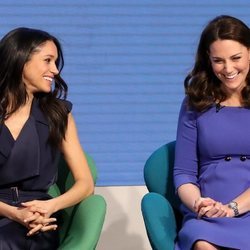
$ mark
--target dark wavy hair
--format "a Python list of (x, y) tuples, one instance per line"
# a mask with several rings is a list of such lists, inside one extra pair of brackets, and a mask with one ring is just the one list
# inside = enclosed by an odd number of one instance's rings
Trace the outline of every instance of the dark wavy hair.
[[(55, 44), (58, 53), (58, 57), (56, 61), (56, 65), (60, 73), (64, 65), (63, 55), (60, 43), (55, 37), (44, 31), (40, 30), (21, 27), (13, 30), (4, 36), (0, 42), (0, 113), (1, 123), (8, 116), (15, 112), (18, 108), (26, 103), (28, 97), (25, 86), (22, 80), (22, 76), (25, 63), (30, 60), (32, 54), (37, 51), (37, 47), (43, 45), (46, 41), (51, 41)], [(64, 137), (67, 126), (67, 120), (68, 112), (64, 104), (60, 99), (66, 99), (68, 86), (61, 77), (59, 72), (59, 74), (55, 76), (55, 85), (53, 89), (50, 93), (38, 93), (34, 96), (39, 100), (39, 105), (42, 111), (47, 118), (49, 123), (49, 131), (50, 131), (48, 140), (51, 145), (59, 147)]]
[[(216, 102), (222, 102), (227, 98), (226, 93), (221, 88), (221, 83), (214, 73), (210, 62), (209, 55), (210, 45), (217, 40), (235, 40), (249, 49), (250, 47), (250, 31), (247, 25), (240, 20), (231, 16), (221, 15), (210, 21), (203, 31), (201, 35), (198, 47), (196, 54), (196, 58), (194, 66), (191, 72), (186, 77), (184, 81), (185, 92), (188, 97), (188, 104), (199, 111), (204, 111)], [(247, 86), (243, 88), (242, 92), (243, 106), (250, 107), (250, 73), (248, 73), (246, 81), (247, 81)]]

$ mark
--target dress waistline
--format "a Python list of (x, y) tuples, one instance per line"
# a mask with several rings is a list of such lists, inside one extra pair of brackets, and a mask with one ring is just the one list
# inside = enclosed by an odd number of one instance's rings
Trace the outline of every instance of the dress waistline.
[(17, 187), (11, 187), (9, 188), (0, 188), (0, 200), (11, 204), (16, 206), (20, 205), (21, 202), (37, 199), (47, 199), (51, 198), (45, 191), (41, 191), (31, 190), (27, 191), (25, 190), (21, 190)]

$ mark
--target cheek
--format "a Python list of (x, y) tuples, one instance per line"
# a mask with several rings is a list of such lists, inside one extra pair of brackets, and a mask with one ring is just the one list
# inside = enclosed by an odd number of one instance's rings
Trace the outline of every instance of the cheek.
[(247, 59), (243, 65), (242, 64), (242, 69), (244, 69), (248, 71), (249, 69), (249, 61)]
[(223, 69), (223, 66), (222, 65), (214, 64), (212, 62), (212, 66), (211, 64), (213, 72), (216, 74), (220, 73)]

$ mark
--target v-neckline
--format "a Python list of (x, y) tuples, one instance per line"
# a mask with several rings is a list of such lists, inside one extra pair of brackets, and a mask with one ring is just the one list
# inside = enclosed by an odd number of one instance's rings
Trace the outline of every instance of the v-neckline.
[(22, 132), (30, 118), (32, 114), (32, 110), (34, 101), (34, 98), (31, 103), (31, 104), (28, 117), (27, 118), (19, 132), (17, 136), (15, 138), (13, 135), (11, 131), (7, 125), (6, 125), (4, 121), (3, 124), (6, 128), (14, 142), (16, 142), (20, 136)]
[(11, 131), (7, 125), (3, 122), (3, 124), (9, 133), (14, 142), (16, 142), (20, 136), (25, 127), (27, 123), (30, 118), (30, 116), (29, 116), (24, 123), (19, 133), (16, 138), (14, 137)]

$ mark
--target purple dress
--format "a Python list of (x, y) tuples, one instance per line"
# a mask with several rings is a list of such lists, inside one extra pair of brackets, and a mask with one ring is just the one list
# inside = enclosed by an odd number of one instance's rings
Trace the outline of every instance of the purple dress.
[[(31, 110), (30, 116), (24, 125), (17, 139), (14, 139), (9, 130), (4, 124), (0, 124), (0, 201), (13, 206), (20, 206), (20, 203), (36, 199), (46, 200), (51, 198), (47, 193), (50, 186), (55, 183), (57, 176), (57, 167), (60, 154), (59, 149), (53, 149), (47, 142), (49, 134), (49, 130), (48, 121), (42, 112), (39, 106), (38, 100), (34, 99)], [(58, 249), (59, 239), (58, 230), (55, 231), (41, 232), (30, 237), (26, 236), (28, 229), (22, 225), (5, 217), (0, 217), (0, 249), (9, 250), (53, 250)], [(72, 106), (70, 102), (64, 101), (66, 108), (70, 111)], [(55, 213), (52, 217), (58, 217)]]
[[(239, 107), (222, 107), (219, 109), (214, 105), (206, 111), (201, 113), (188, 109), (184, 99), (180, 113), (177, 133), (176, 150), (174, 173), (174, 179), (176, 188), (185, 183), (191, 183), (199, 187), (203, 197), (210, 197), (225, 204), (231, 201), (250, 187), (250, 109)], [(182, 227), (178, 235), (176, 249), (187, 250), (192, 249), (193, 244), (198, 240), (204, 240), (222, 247), (226, 247), (234, 249), (246, 250), (250, 250), (250, 214), (249, 212), (233, 218), (205, 218), (197, 219), (195, 214), (182, 205), (181, 210), (184, 216)]]

